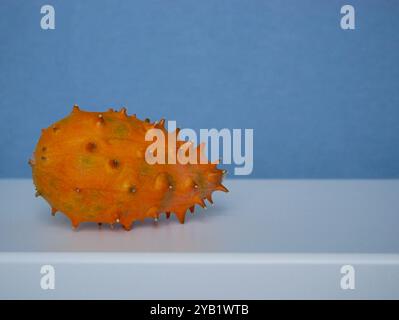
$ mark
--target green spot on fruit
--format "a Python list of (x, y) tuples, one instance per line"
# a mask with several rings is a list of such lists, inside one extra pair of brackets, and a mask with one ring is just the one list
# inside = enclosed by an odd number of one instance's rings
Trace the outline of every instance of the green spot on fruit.
[(92, 168), (95, 162), (93, 157), (91, 156), (81, 156), (79, 159), (79, 166), (83, 169), (87, 169)]
[(53, 178), (54, 179), (50, 179), (49, 184), (51, 188), (56, 189), (57, 189), (58, 185), (58, 181), (57, 180)]
[(94, 211), (99, 212), (106, 210), (105, 209), (103, 206), (99, 205), (98, 205), (94, 207)]
[(114, 133), (118, 138), (122, 138), (126, 136), (128, 132), (128, 128), (123, 124), (121, 124), (117, 125), (114, 129)]
[(140, 167), (139, 173), (142, 175), (148, 175), (151, 171), (150, 165), (149, 165), (145, 162), (144, 161)]
[(104, 116), (104, 117), (107, 122), (107, 123), (111, 123), (115, 121), (115, 118), (112, 116)]
[(67, 211), (73, 211), (74, 207), (71, 203), (64, 203), (63, 205)]

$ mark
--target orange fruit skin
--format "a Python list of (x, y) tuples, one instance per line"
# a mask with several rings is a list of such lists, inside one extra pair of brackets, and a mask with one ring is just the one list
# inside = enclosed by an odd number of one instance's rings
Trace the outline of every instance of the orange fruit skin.
[[(195, 204), (205, 207), (204, 198), (212, 203), (212, 193), (217, 190), (227, 192), (228, 190), (221, 184), (224, 171), (217, 168), (217, 164), (208, 162), (195, 164), (157, 164), (149, 164), (145, 158), (148, 146), (154, 141), (146, 141), (145, 136), (148, 130), (155, 128), (162, 130), (166, 136), (177, 138), (177, 132), (168, 133), (164, 126), (164, 119), (157, 123), (142, 121), (133, 116), (128, 116), (124, 108), (117, 112), (111, 109), (106, 112), (85, 112), (74, 106), (70, 115), (43, 130), (34, 152), (33, 157), (30, 161), (33, 179), (38, 195), (42, 196), (51, 206), (53, 216), (58, 210), (69, 217), (74, 228), (83, 222), (107, 223), (112, 224), (119, 223), (128, 231), (135, 221), (149, 218), (158, 219), (161, 213), (166, 213), (168, 219), (171, 213), (175, 213), (180, 222), (184, 223), (185, 214), (188, 208), (193, 213)], [(167, 144), (164, 151), (168, 160), (168, 153), (177, 151), (185, 142), (177, 139), (176, 145), (171, 147)], [(200, 147), (197, 147), (198, 159), (203, 156)]]

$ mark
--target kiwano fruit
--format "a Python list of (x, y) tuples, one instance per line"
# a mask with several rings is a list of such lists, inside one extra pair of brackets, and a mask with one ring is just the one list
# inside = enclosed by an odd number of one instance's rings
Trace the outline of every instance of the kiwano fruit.
[[(186, 211), (189, 209), (193, 214), (195, 204), (205, 208), (204, 198), (212, 203), (212, 191), (229, 191), (221, 184), (225, 171), (217, 168), (217, 163), (211, 163), (207, 160), (187, 163), (147, 163), (146, 153), (153, 141), (146, 141), (146, 133), (151, 129), (159, 129), (166, 135), (166, 143), (162, 150), (151, 151), (164, 153), (167, 160), (169, 154), (177, 154), (179, 148), (187, 154), (191, 148), (198, 160), (205, 158), (202, 144), (195, 148), (188, 142), (177, 139), (179, 129), (169, 133), (164, 127), (165, 119), (151, 124), (148, 119), (141, 121), (134, 115), (128, 116), (124, 107), (119, 112), (110, 109), (106, 112), (88, 112), (80, 110), (76, 104), (69, 116), (42, 130), (42, 134), (38, 142), (32, 158), (29, 162), (32, 168), (33, 181), (36, 187), (36, 196), (41, 196), (50, 204), (53, 216), (58, 210), (68, 216), (75, 230), (81, 222), (109, 223), (111, 227), (116, 223), (120, 223), (126, 230), (130, 230), (135, 221), (151, 218), (157, 221), (161, 213), (165, 213), (167, 218), (174, 212), (180, 222), (184, 223)], [(174, 138), (176, 143), (171, 143), (169, 138)]]

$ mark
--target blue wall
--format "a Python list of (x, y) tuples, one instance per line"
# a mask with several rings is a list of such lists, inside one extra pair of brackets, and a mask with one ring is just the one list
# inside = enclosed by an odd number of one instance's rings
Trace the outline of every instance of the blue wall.
[[(1, 0), (0, 7), (0, 177), (30, 177), (27, 161), (40, 134), (40, 129), (67, 115), (74, 103), (93, 111), (123, 105), (141, 117), (175, 119), (182, 127), (203, 128), (254, 128), (254, 170), (252, 178), (399, 178), (399, 1), (319, 1), (191, 0), (95, 1), (27, 1)], [(344, 31), (339, 28), (340, 7), (348, 2), (356, 8), (356, 31)], [(46, 3), (54, 5), (56, 12), (56, 30), (43, 31), (40, 27), (40, 7)]]

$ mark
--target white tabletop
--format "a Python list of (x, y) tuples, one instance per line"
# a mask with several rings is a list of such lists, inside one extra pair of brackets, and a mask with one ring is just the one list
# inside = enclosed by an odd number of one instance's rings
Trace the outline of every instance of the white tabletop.
[(34, 187), (31, 180), (0, 180), (0, 252), (74, 252), (78, 251), (93, 252), (157, 252), (204, 253), (209, 252), (232, 253), (399, 253), (399, 180), (227, 180), (225, 184), (231, 190), (227, 194), (218, 192), (214, 194), (215, 206), (209, 208), (205, 211), (197, 206), (195, 215), (187, 214), (186, 223), (181, 226), (174, 217), (168, 220), (163, 216), (157, 224), (150, 220), (136, 224), (130, 232), (124, 231), (120, 226), (112, 230), (106, 224), (100, 231), (95, 223), (82, 223), (77, 232), (73, 231), (67, 218), (62, 213), (52, 218), (48, 204), (41, 198), (34, 198)]
[[(374, 298), (399, 299), (399, 238), (398, 234), (399, 210), (399, 181), (393, 180), (227, 180), (226, 185), (232, 191), (228, 194), (220, 193), (215, 195), (215, 206), (205, 210), (199, 209), (194, 216), (189, 214), (184, 225), (179, 224), (175, 218), (167, 221), (164, 216), (157, 224), (150, 220), (137, 224), (129, 233), (118, 227), (112, 230), (105, 226), (100, 231), (96, 224), (82, 224), (77, 231), (73, 231), (67, 218), (62, 214), (52, 217), (48, 206), (43, 199), (34, 197), (34, 188), (31, 180), (0, 180), (1, 219), (0, 224), (0, 298), (67, 299), (93, 298), (122, 299), (255, 299), (328, 298), (351, 299)], [(41, 280), (49, 265), (54, 271), (56, 286), (54, 290), (42, 290)], [(353, 289), (342, 288), (347, 270), (352, 270)]]

